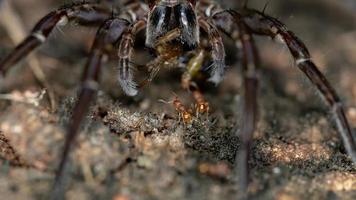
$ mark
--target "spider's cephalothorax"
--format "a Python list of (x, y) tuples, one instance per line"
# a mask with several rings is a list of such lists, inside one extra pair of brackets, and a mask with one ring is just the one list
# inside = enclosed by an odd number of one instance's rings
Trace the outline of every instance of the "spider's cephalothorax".
[[(236, 159), (239, 166), (241, 184), (245, 191), (248, 184), (248, 161), (250, 157), (250, 145), (257, 121), (257, 95), (259, 76), (259, 65), (258, 52), (254, 42), (253, 35), (260, 35), (280, 39), (288, 48), (296, 64), (300, 69), (316, 87), (331, 110), (334, 116), (340, 136), (348, 153), (353, 161), (356, 162), (356, 137), (352, 132), (340, 100), (332, 86), (314, 64), (306, 47), (301, 40), (297, 37), (280, 21), (261, 12), (244, 7), (242, 11), (225, 10), (211, 0), (148, 0), (144, 3), (137, 0), (132, 0), (115, 6), (120, 14), (115, 14), (112, 8), (103, 3), (92, 3), (84, 2), (66, 6), (51, 12), (40, 20), (33, 29), (30, 35), (0, 62), (0, 76), (5, 75), (8, 70), (47, 39), (55, 27), (65, 24), (69, 21), (75, 21), (79, 24), (96, 26), (100, 25), (93, 43), (83, 75), (80, 92), (66, 136), (64, 149), (56, 176), (54, 187), (55, 191), (52, 196), (63, 195), (62, 188), (64, 172), (70, 151), (77, 136), (80, 123), (83, 119), (91, 101), (96, 94), (102, 65), (111, 55), (117, 55), (114, 59), (118, 67), (118, 81), (126, 94), (133, 96), (138, 93), (138, 87), (134, 80), (134, 67), (132, 63), (135, 36), (140, 31), (146, 31), (146, 46), (155, 50), (157, 57), (151, 62), (147, 64), (150, 72), (148, 82), (156, 75), (162, 63), (170, 65), (174, 65), (180, 55), (189, 54), (190, 61), (183, 63), (185, 72), (182, 77), (182, 87), (191, 91), (197, 103), (197, 112), (209, 112), (209, 106), (203, 97), (197, 85), (193, 83), (195, 77), (202, 71), (209, 71), (207, 80), (214, 83), (218, 83), (222, 80), (225, 69), (225, 55), (224, 44), (221, 36), (222, 32), (235, 41), (237, 49), (241, 52), (241, 60), (244, 92), (242, 121), (239, 134), (241, 143)], [(192, 118), (192, 112), (188, 109), (176, 98), (173, 102), (178, 112), (184, 115), (185, 122), (189, 123)], [(207, 59), (209, 64), (204, 70), (203, 66)], [(204, 31), (204, 37), (199, 34)]]
[(182, 32), (177, 42), (183, 45), (184, 49), (189, 50), (196, 48), (199, 42), (199, 30), (197, 22), (197, 17), (195, 9), (195, 2), (191, 1), (183, 0), (160, 0), (162, 1), (157, 1), (157, 3), (150, 6), (150, 10), (148, 15), (148, 19), (146, 35), (146, 46), (149, 47), (154, 48), (155, 43), (158, 39), (166, 34), (171, 30), (177, 28)]

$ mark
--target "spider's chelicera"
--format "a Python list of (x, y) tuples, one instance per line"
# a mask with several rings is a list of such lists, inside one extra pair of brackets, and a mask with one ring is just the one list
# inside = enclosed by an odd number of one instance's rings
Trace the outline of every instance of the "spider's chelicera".
[[(241, 186), (245, 189), (248, 185), (248, 164), (251, 139), (255, 128), (257, 116), (257, 96), (259, 72), (258, 54), (253, 39), (253, 35), (261, 35), (280, 39), (287, 46), (297, 65), (316, 87), (331, 110), (334, 116), (340, 136), (347, 152), (353, 161), (356, 162), (356, 138), (353, 134), (346, 118), (342, 104), (334, 89), (314, 64), (306, 47), (285, 25), (276, 19), (258, 11), (246, 8), (239, 10), (224, 10), (215, 2), (208, 0), (148, 0), (144, 2), (133, 0), (121, 4), (118, 14), (113, 14), (112, 7), (105, 4), (84, 2), (63, 7), (50, 13), (41, 19), (32, 30), (31, 34), (4, 59), (0, 63), (0, 75), (5, 75), (8, 70), (38, 46), (45, 42), (55, 27), (64, 25), (71, 21), (75, 21), (82, 25), (100, 26), (97, 32), (83, 75), (78, 101), (75, 107), (65, 140), (65, 144), (60, 164), (56, 176), (54, 186), (56, 190), (60, 190), (69, 153), (77, 136), (79, 126), (98, 88), (98, 81), (102, 65), (113, 52), (117, 55), (118, 81), (126, 95), (135, 96), (142, 84), (137, 84), (134, 79), (134, 67), (131, 60), (133, 52), (135, 36), (139, 31), (145, 31), (145, 46), (155, 51), (156, 58), (146, 65), (150, 73), (146, 82), (151, 81), (159, 70), (160, 67), (176, 65), (182, 65), (186, 67), (182, 77), (182, 86), (191, 91), (198, 104), (197, 112), (208, 112), (209, 107), (203, 98), (198, 87), (193, 81), (202, 71), (208, 71), (206, 80), (217, 84), (223, 79), (225, 68), (225, 53), (223, 41), (221, 35), (225, 34), (233, 40), (241, 53), (244, 94), (243, 113), (243, 118), (239, 135), (241, 143), (236, 159), (239, 164)], [(189, 122), (191, 118), (190, 113), (176, 98), (173, 102), (185, 121)], [(189, 61), (185, 63), (178, 63), (181, 56), (189, 57)]]

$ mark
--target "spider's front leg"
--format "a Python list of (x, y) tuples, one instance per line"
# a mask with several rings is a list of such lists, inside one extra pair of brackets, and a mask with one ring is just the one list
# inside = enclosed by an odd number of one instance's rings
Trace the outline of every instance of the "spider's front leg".
[(79, 4), (73, 4), (72, 6), (66, 7), (61, 8), (48, 14), (39, 21), (32, 30), (30, 35), (26, 38), (8, 55), (0, 62), (0, 75), (4, 76), (8, 70), (23, 58), (27, 56), (30, 52), (40, 45), (45, 42), (55, 27), (67, 24), (70, 21), (76, 21), (80, 24), (87, 25), (95, 25), (100, 24), (110, 17), (112, 15), (111, 11), (100, 7), (93, 3), (81, 3)]
[(272, 17), (266, 15), (258, 11), (252, 10), (247, 10), (248, 14), (243, 16), (233, 11), (229, 11), (230, 14), (234, 16), (238, 20), (242, 20), (254, 34), (266, 35), (274, 38), (278, 37), (286, 44), (290, 51), (290, 52), (294, 59), (296, 64), (300, 69), (316, 87), (323, 97), (323, 98), (331, 109), (340, 135), (343, 141), (346, 150), (355, 164), (356, 162), (356, 136), (354, 135), (346, 117), (344, 109), (341, 101), (334, 89), (323, 74), (319, 70), (311, 59), (310, 54), (303, 42), (290, 31), (286, 27), (283, 23)]
[(86, 65), (81, 83), (81, 88), (77, 102), (75, 107), (73, 113), (65, 140), (64, 148), (59, 167), (56, 174), (54, 185), (54, 192), (51, 194), (53, 198), (57, 198), (61, 199), (62, 195), (64, 195), (63, 180), (65, 177), (65, 171), (69, 153), (77, 136), (79, 127), (90, 105), (91, 101), (94, 97), (98, 88), (98, 82), (101, 68), (101, 64), (105, 59), (115, 48), (115, 43), (119, 40), (123, 33), (128, 28), (130, 24), (127, 20), (121, 19), (110, 19), (104, 22), (104, 23), (98, 31)]

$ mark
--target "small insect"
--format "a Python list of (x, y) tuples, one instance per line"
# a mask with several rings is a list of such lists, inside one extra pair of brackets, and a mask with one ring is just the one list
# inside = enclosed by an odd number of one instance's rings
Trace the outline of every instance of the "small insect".
[[(79, 96), (67, 133), (61, 161), (57, 171), (54, 183), (54, 195), (62, 194), (64, 170), (66, 166), (69, 154), (77, 137), (79, 126), (83, 119), (91, 102), (99, 87), (99, 79), (102, 65), (110, 55), (115, 54), (116, 58), (119, 84), (125, 93), (130, 96), (136, 96), (141, 85), (136, 83), (134, 74), (135, 68), (132, 61), (135, 37), (140, 32), (145, 31), (145, 46), (153, 50), (158, 58), (148, 64), (150, 74), (147, 82), (152, 80), (161, 67), (179, 65), (179, 57), (190, 57), (183, 80), (183, 87), (190, 88), (191, 84), (203, 70), (206, 74), (206, 81), (217, 84), (222, 81), (226, 67), (225, 62), (225, 51), (222, 34), (226, 35), (235, 41), (237, 49), (241, 52), (241, 57), (244, 95), (243, 100), (243, 116), (239, 135), (241, 144), (236, 157), (236, 161), (239, 165), (241, 188), (247, 192), (249, 173), (250, 145), (257, 121), (257, 93), (260, 74), (258, 52), (254, 40), (254, 35), (260, 35), (272, 38), (279, 38), (288, 48), (296, 64), (318, 90), (333, 113), (341, 139), (349, 156), (356, 164), (356, 138), (353, 134), (345, 115), (344, 109), (340, 100), (333, 88), (313, 62), (307, 49), (303, 42), (280, 21), (259, 11), (244, 7), (239, 10), (227, 10), (211, 0), (147, 0), (145, 1), (134, 0), (122, 2), (116, 6), (108, 6), (104, 3), (95, 3), (85, 2), (74, 4), (60, 8), (44, 16), (35, 26), (28, 37), (0, 62), (0, 74), (4, 76), (8, 70), (37, 47), (45, 42), (55, 27), (64, 25), (73, 21), (83, 25), (99, 26), (83, 74)], [(198, 110), (208, 112), (209, 108), (201, 94), (199, 88), (194, 88), (193, 93), (198, 104)], [(181, 108), (180, 104), (176, 101), (176, 107)], [(210, 62), (206, 68), (206, 59)]]
[(185, 124), (188, 124), (192, 122), (193, 115), (192, 117), (192, 111), (188, 108), (186, 108), (182, 102), (181, 102), (177, 96), (173, 99), (172, 103), (176, 110), (179, 114)]
[(198, 114), (207, 113), (209, 112), (209, 104), (205, 99), (201, 91), (197, 89), (196, 89), (192, 91), (193, 96), (196, 102), (196, 111)]

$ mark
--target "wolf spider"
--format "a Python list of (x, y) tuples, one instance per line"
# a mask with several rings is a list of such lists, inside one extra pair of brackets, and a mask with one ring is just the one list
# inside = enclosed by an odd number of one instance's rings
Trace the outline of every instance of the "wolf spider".
[[(152, 50), (156, 53), (156, 58), (148, 64), (150, 74), (147, 82), (151, 81), (160, 68), (165, 65), (179, 65), (177, 61), (180, 56), (189, 54), (193, 56), (187, 65), (182, 80), (183, 86), (188, 89), (193, 89), (197, 101), (202, 112), (207, 112), (208, 104), (203, 100), (198, 87), (191, 83), (200, 71), (208, 70), (207, 81), (217, 84), (223, 79), (225, 68), (225, 53), (222, 34), (226, 35), (236, 42), (236, 46), (241, 52), (244, 95), (242, 127), (239, 134), (241, 142), (236, 158), (239, 165), (241, 187), (246, 191), (248, 184), (249, 172), (248, 161), (250, 157), (250, 146), (257, 119), (257, 94), (259, 78), (259, 66), (258, 51), (255, 45), (253, 35), (260, 35), (279, 39), (287, 46), (296, 64), (318, 90), (334, 115), (338, 130), (347, 152), (353, 161), (356, 162), (356, 139), (352, 132), (348, 122), (341, 102), (335, 91), (313, 62), (307, 49), (303, 42), (280, 21), (262, 12), (244, 7), (240, 10), (224, 10), (215, 2), (208, 0), (145, 0), (147, 1), (131, 0), (112, 8), (103, 3), (82, 2), (63, 7), (49, 13), (37, 23), (28, 37), (0, 62), (0, 69), (1, 75), (5, 75), (8, 70), (37, 47), (45, 42), (55, 27), (64, 25), (71, 21), (75, 21), (82, 25), (100, 25), (93, 44), (82, 76), (80, 93), (69, 125), (62, 157), (55, 177), (54, 190), (60, 190), (68, 157), (78, 133), (79, 126), (88, 109), (90, 103), (99, 87), (98, 82), (102, 64), (108, 59), (109, 55), (115, 54), (118, 67), (118, 81), (124, 92), (130, 96), (136, 95), (140, 85), (134, 81), (134, 67), (132, 59), (135, 37), (138, 32), (145, 31), (145, 46)], [(176, 98), (177, 111), (185, 111)], [(205, 69), (203, 64), (207, 59), (212, 63)], [(115, 15), (115, 9), (121, 10)]]

